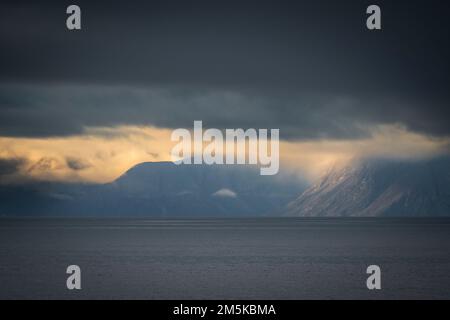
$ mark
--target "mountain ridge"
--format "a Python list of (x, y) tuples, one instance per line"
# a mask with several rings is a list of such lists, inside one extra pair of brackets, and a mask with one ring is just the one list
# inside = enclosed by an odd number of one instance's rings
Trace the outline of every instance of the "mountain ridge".
[(355, 160), (341, 168), (334, 168), (328, 172), (315, 184), (303, 192), (298, 198), (287, 205), (285, 212), (285, 216), (312, 217), (356, 217), (399, 216), (450, 216), (450, 162), (448, 157), (439, 157), (433, 159), (410, 161), (394, 159), (363, 159)]
[(264, 216), (281, 212), (285, 204), (306, 188), (306, 184), (291, 175), (269, 176), (261, 176), (257, 166), (241, 165), (177, 165), (171, 162), (146, 162), (135, 165), (109, 184), (81, 184), (77, 183), (67, 184), (46, 182), (15, 186), (0, 186), (0, 215), (7, 216), (41, 215), (52, 216), (135, 216), (162, 217), (188, 217), (207, 216), (216, 217), (239, 216)]

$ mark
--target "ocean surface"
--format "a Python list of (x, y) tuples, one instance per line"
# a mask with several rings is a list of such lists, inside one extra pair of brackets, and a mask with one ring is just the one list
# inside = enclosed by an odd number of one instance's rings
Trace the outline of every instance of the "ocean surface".
[[(324, 219), (267, 218), (261, 219), (207, 219), (185, 220), (137, 219), (0, 219), (0, 299), (249, 299), (450, 299), (450, 219)], [(81, 290), (69, 291), (66, 287), (66, 267), (74, 264), (81, 267)], [(374, 264), (380, 266), (382, 290), (368, 290), (366, 286), (366, 267)]]

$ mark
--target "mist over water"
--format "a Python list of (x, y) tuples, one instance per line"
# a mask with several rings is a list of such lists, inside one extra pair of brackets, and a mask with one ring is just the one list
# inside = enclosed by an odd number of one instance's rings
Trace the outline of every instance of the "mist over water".
[[(46, 299), (51, 298), (76, 299), (327, 299), (449, 299), (450, 274), (450, 219), (352, 219), (330, 219), (265, 218), (261, 219), (197, 219), (187, 220), (132, 219), (0, 219), (0, 299)], [(372, 264), (380, 265), (382, 272), (382, 291), (369, 291), (366, 287), (366, 267)], [(66, 267), (73, 264), (80, 265), (82, 272), (82, 290), (66, 290)]]

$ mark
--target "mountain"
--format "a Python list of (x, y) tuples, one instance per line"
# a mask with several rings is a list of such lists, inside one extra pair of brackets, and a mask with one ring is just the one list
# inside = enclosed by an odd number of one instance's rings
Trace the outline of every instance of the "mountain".
[(407, 161), (380, 159), (362, 160), (355, 161), (342, 168), (333, 168), (323, 176), (318, 183), (308, 189), (295, 200), (288, 204), (286, 211), (286, 216), (313, 217), (340, 217), (355, 216), (359, 217), (394, 216), (450, 216), (450, 160), (447, 156), (430, 160), (414, 161)]
[(21, 215), (80, 216), (132, 216), (177, 217), (212, 216), (222, 217), (231, 216), (262, 216), (279, 214), (285, 205), (306, 188), (306, 184), (292, 175), (261, 176), (258, 166), (238, 165), (176, 165), (170, 162), (150, 162), (137, 165), (112, 182), (100, 185), (48, 183), (40, 183), (18, 186), (0, 186), (0, 215), (8, 216)]
[(282, 215), (300, 217), (335, 217), (358, 216), (364, 217), (387, 216), (450, 216), (450, 158), (443, 157), (425, 161), (408, 161), (377, 159), (356, 160), (342, 168), (332, 168), (314, 185), (307, 190), (307, 185), (295, 176), (281, 173), (275, 176), (260, 176), (258, 167), (245, 165), (178, 165), (168, 162), (152, 162), (136, 165), (113, 182), (105, 184), (69, 184), (45, 182), (26, 183), (22, 185), (0, 185), (0, 216), (106, 216), (187, 217), (275, 216)]
[(244, 215), (257, 216), (279, 213), (285, 204), (295, 198), (295, 191), (304, 190), (306, 186), (295, 177), (287, 176), (261, 176), (257, 166), (237, 165), (176, 165), (170, 162), (160, 162), (158, 163), (142, 163), (129, 170), (115, 181), (103, 187), (103, 197), (107, 197), (106, 208), (100, 208), (104, 212), (114, 212), (121, 214), (170, 216), (240, 216)]

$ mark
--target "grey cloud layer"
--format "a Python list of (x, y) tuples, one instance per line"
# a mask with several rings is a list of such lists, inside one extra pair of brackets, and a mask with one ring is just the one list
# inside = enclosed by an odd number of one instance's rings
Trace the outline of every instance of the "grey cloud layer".
[[(407, 102), (391, 99), (367, 96), (361, 97), (313, 93), (265, 92), (251, 90), (243, 91), (222, 90), (210, 88), (138, 88), (119, 86), (33, 86), (9, 86), (0, 86), (0, 136), (56, 136), (71, 135), (83, 133), (86, 127), (95, 127), (125, 125), (150, 125), (160, 127), (176, 128), (180, 127), (191, 128), (194, 120), (204, 120), (204, 126), (218, 128), (280, 128), (282, 139), (341, 138), (357, 138), (368, 134), (364, 128), (379, 124), (402, 123), (412, 130), (435, 135), (448, 135), (447, 119), (439, 114), (429, 113), (424, 106), (416, 101)], [(425, 106), (430, 107), (430, 102)]]
[(450, 27), (448, 23), (449, 1), (418, 0), (376, 1), (383, 11), (383, 31), (370, 33), (365, 27), (365, 9), (372, 1), (359, 0), (283, 1), (128, 1), (76, 1), (82, 8), (83, 30), (69, 33), (65, 27), (65, 9), (71, 1), (19, 1), (2, 1), (0, 8), (0, 135), (15, 136), (44, 136), (69, 135), (83, 132), (83, 127), (128, 124), (147, 124), (165, 127), (191, 127), (193, 120), (204, 120), (206, 125), (220, 128), (231, 127), (280, 128), (283, 138), (356, 138), (364, 135), (366, 125), (401, 122), (412, 130), (433, 135), (449, 135), (450, 67)]

